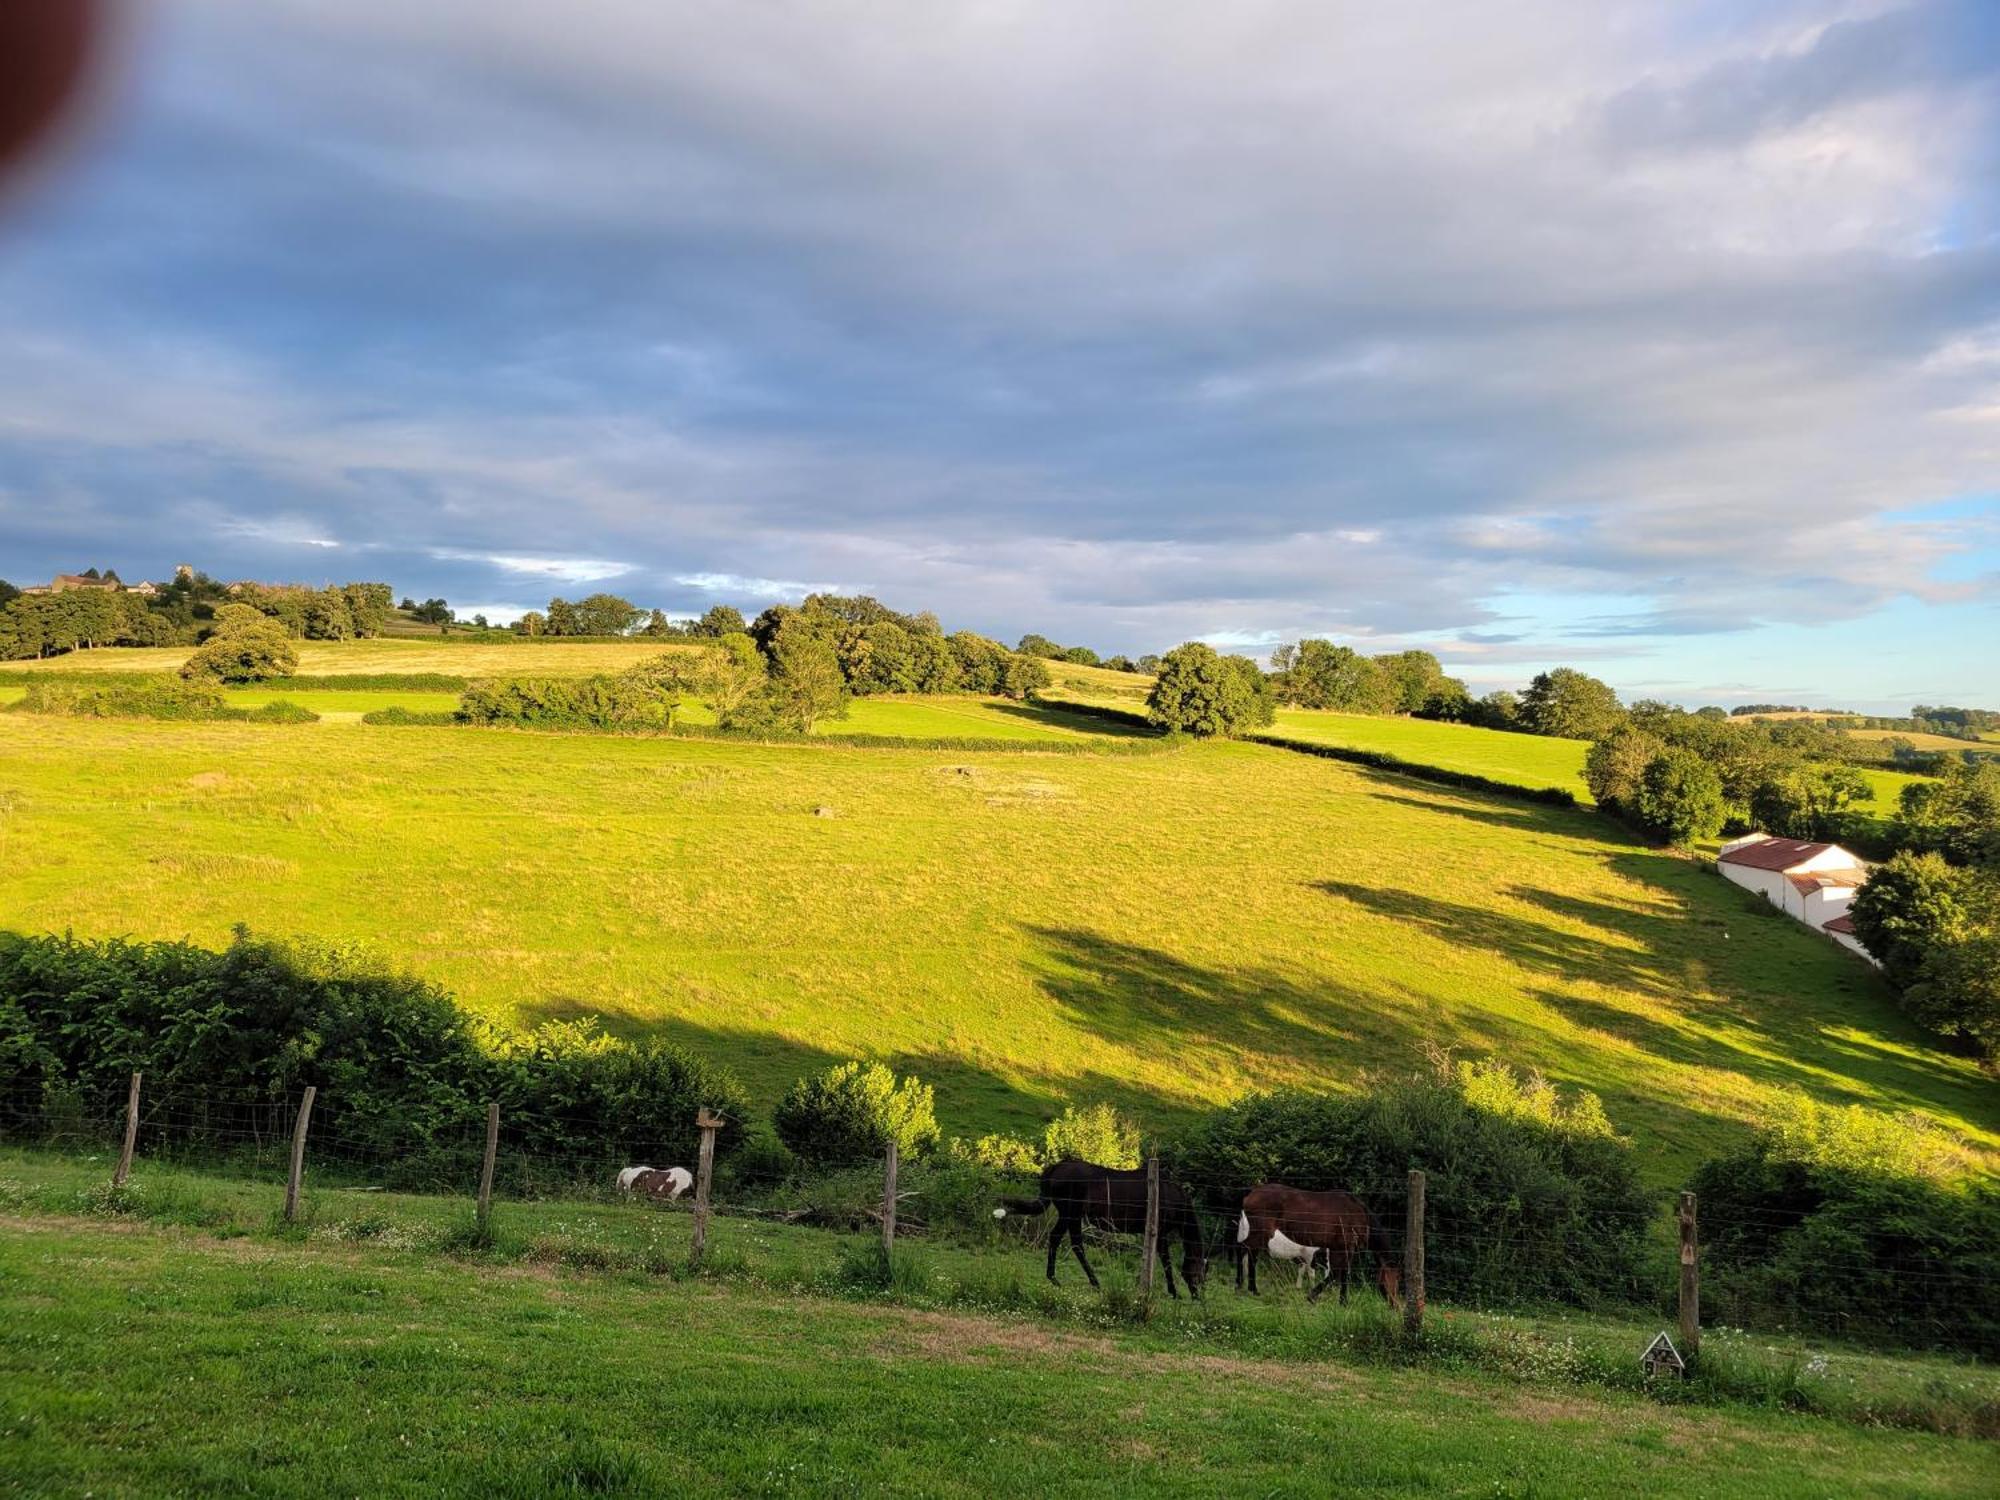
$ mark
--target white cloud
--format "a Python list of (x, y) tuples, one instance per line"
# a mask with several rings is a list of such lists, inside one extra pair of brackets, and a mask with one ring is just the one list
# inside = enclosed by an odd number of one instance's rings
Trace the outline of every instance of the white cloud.
[(430, 555), (438, 560), (483, 563), (511, 575), (541, 578), (574, 584), (618, 578), (636, 571), (632, 564), (584, 558), (538, 557), (504, 553), (484, 553), (449, 548), (432, 550)]

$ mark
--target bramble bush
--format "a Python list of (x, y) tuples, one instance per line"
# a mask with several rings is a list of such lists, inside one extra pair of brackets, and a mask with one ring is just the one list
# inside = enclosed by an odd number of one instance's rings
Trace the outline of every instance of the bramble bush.
[(277, 701), (254, 710), (232, 706), (220, 690), (209, 684), (158, 676), (150, 678), (99, 683), (74, 679), (30, 683), (12, 712), (88, 718), (142, 718), (187, 722), (225, 720), (273, 723), (317, 722), (318, 715), (288, 701)]
[(1296, 1090), (1254, 1095), (1215, 1111), (1170, 1144), (1170, 1164), (1177, 1177), (1209, 1211), (1229, 1218), (1244, 1191), (1261, 1182), (1276, 1181), (1311, 1190), (1347, 1189), (1375, 1211), (1400, 1253), (1410, 1169), (1427, 1172), (1427, 1264), (1431, 1290), (1438, 1298), (1478, 1305), (1556, 1300), (1586, 1305), (1634, 1300), (1643, 1291), (1647, 1225), (1654, 1213), (1626, 1141), (1616, 1134), (1594, 1094), (1563, 1094), (1537, 1075), (1519, 1075), (1500, 1061), (1454, 1063), (1441, 1056), (1431, 1071), (1399, 1079), (1378, 1079), (1362, 1094), (1335, 1095)]

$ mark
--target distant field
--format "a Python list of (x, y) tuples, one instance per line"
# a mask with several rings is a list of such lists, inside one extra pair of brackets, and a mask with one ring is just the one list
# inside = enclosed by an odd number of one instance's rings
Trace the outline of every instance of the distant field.
[(1272, 732), (1301, 740), (1393, 754), (1411, 762), (1485, 776), (1523, 786), (1562, 788), (1587, 805), (1592, 800), (1580, 774), (1590, 742), (1537, 736), (1412, 718), (1359, 715), (1288, 708), (1279, 710)]
[(1917, 750), (1956, 752), (1968, 749), (1981, 749), (1981, 742), (1956, 739), (1948, 736), (1883, 729), (1849, 728), (1845, 732), (1855, 739), (1878, 740), (1896, 739), (1906, 741)]
[(1129, 673), (1052, 661), (1048, 663), (1056, 696), (1141, 710), (1154, 682), (1150, 674)]
[[(343, 642), (295, 641), (301, 674), (312, 676), (443, 673), (469, 677), (514, 675), (581, 676), (613, 671), (667, 651), (693, 649), (685, 643), (651, 640), (581, 643), (525, 639), (517, 644), (476, 643), (436, 638), (423, 640), (373, 639)], [(8, 671), (177, 671), (193, 648), (167, 648), (102, 648), (36, 660), (0, 663)]]
[(849, 1054), (883, 1055), (933, 1081), (949, 1129), (1035, 1128), (1065, 1100), (1111, 1099), (1158, 1123), (1256, 1086), (1351, 1084), (1365, 1068), (1413, 1066), (1426, 1042), (1502, 1056), (1603, 1092), (1614, 1119), (1644, 1141), (1646, 1170), (1665, 1183), (1761, 1115), (1772, 1088), (1796, 1082), (1829, 1099), (1926, 1110), (1992, 1147), (2000, 1142), (2000, 1099), (1972, 1065), (1929, 1049), (1864, 966), (1683, 858), (1640, 846), (1594, 815), (1461, 795), (1255, 745), (1213, 744), (1142, 758), (799, 747), (473, 730), (80, 721), (0, 715), (0, 908), (12, 928), (224, 939), (238, 920), (264, 931), (354, 939), (452, 989), (472, 1008), (515, 1023), (595, 1011), (628, 1031), (658, 1028), (735, 1065), (766, 1109), (796, 1074)]

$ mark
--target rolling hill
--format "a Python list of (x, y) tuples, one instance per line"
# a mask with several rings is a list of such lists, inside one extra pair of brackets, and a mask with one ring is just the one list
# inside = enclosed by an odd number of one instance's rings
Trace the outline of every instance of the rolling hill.
[(1033, 1129), (1065, 1100), (1110, 1099), (1159, 1124), (1251, 1088), (1284, 1083), (1352, 1088), (1368, 1069), (1412, 1066), (1428, 1044), (1493, 1053), (1599, 1091), (1664, 1183), (1756, 1120), (1773, 1090), (1794, 1083), (1830, 1100), (1929, 1112), (1988, 1150), (2000, 1145), (2000, 1103), (1972, 1064), (1930, 1050), (1866, 968), (1683, 858), (1636, 844), (1596, 815), (1468, 795), (1259, 746), (1214, 743), (1140, 757), (727, 743), (449, 729), (70, 721), (0, 715), (0, 905), (11, 928), (223, 940), (236, 921), (270, 933), (354, 940), (454, 991), (468, 1007), (515, 1024), (595, 1012), (623, 1030), (662, 1029), (734, 1065), (766, 1105), (799, 1072), (851, 1054), (883, 1056), (932, 1080), (949, 1130)]

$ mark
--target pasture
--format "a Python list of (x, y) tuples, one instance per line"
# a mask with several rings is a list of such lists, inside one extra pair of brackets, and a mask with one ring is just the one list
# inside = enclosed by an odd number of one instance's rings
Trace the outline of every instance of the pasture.
[(1668, 1184), (1759, 1118), (1774, 1089), (1799, 1084), (1826, 1100), (1929, 1112), (1988, 1152), (2000, 1143), (2000, 1102), (1972, 1064), (1931, 1049), (1863, 965), (1684, 858), (1635, 843), (1596, 815), (1479, 797), (1249, 744), (1206, 744), (1146, 757), (842, 748), (473, 730), (63, 720), (0, 715), (0, 908), (13, 928), (225, 940), (231, 926), (356, 942), (447, 987), (472, 1009), (514, 1024), (592, 1013), (631, 1033), (657, 1028), (735, 1067), (766, 1109), (794, 1076), (850, 1055), (883, 1057), (932, 1081), (947, 1130), (1036, 1129), (1066, 1101), (1110, 1100), (1159, 1125), (1257, 1086), (1354, 1086), (1366, 1069), (1413, 1067), (1427, 1043), (1493, 1054), (1599, 1091), (1656, 1182)]
[(1589, 741), (1553, 738), (1405, 717), (1362, 715), (1281, 707), (1270, 733), (1310, 742), (1389, 753), (1407, 761), (1480, 776), (1531, 788), (1557, 788), (1571, 792), (1584, 805), (1592, 800), (1581, 776)]

